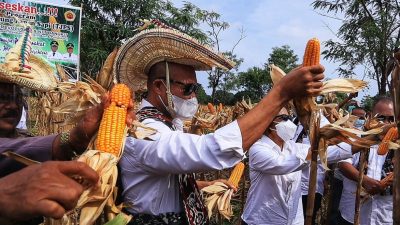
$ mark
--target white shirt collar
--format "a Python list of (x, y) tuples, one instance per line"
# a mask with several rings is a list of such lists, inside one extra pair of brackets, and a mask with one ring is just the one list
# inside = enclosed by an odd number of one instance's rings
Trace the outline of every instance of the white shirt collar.
[(139, 107), (139, 110), (145, 107), (154, 107), (152, 104), (145, 99), (142, 99), (141, 103)]
[(271, 139), (268, 136), (264, 135), (263, 135), (260, 140), (263, 143), (272, 149), (279, 150), (277, 151), (281, 152), (281, 148)]

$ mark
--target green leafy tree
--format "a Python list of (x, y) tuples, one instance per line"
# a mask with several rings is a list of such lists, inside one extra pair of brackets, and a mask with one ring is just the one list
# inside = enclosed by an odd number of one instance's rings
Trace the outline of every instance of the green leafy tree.
[(71, 5), (83, 7), (81, 39), (81, 49), (80, 53), (81, 61), (81, 71), (94, 75), (98, 72), (107, 55), (116, 47), (120, 46), (121, 42), (137, 33), (135, 29), (141, 25), (140, 19), (151, 19), (155, 18), (165, 22), (169, 25), (178, 29), (200, 40), (201, 42), (208, 43), (209, 39), (205, 33), (201, 31), (198, 27), (205, 11), (200, 9), (191, 3), (185, 2), (182, 8), (176, 8), (170, 1), (164, 0), (70, 0)]
[[(227, 71), (217, 68), (213, 70), (207, 72), (209, 80), (209, 86), (212, 90), (211, 96), (213, 102), (216, 98), (216, 91), (219, 89), (228, 92), (234, 88), (234, 82), (235, 72), (237, 72), (240, 65), (243, 61), (243, 59), (237, 57), (234, 53), (235, 48), (243, 38), (245, 38), (243, 29), (242, 28), (240, 36), (237, 42), (233, 45), (232, 49), (223, 53), (226, 57), (230, 59), (236, 64), (233, 69), (234, 70)], [(220, 45), (220, 36), (223, 31), (229, 28), (229, 24), (226, 22), (220, 20), (220, 14), (215, 12), (211, 12), (203, 11), (203, 21), (208, 27), (206, 32), (210, 38), (210, 44), (216, 51), (221, 52)]]
[(373, 104), (375, 100), (375, 98), (378, 96), (373, 96), (367, 95), (362, 98), (361, 103), (362, 107), (368, 112), (372, 112)]
[(225, 105), (233, 105), (235, 101), (234, 95), (233, 93), (221, 90), (217, 90), (215, 93), (215, 100), (212, 102), (215, 104), (223, 103), (221, 104)]
[(300, 66), (296, 63), (298, 62), (298, 57), (291, 48), (287, 45), (283, 45), (282, 47), (275, 47), (272, 49), (272, 53), (271, 53), (267, 62), (268, 62), (266, 66), (270, 64), (274, 64), (280, 68), (285, 72), (287, 73), (298, 66)]
[(272, 82), (268, 68), (268, 64), (274, 64), (278, 66), (287, 73), (299, 65), (297, 64), (298, 58), (294, 51), (287, 45), (280, 47), (274, 47), (268, 58), (264, 68), (253, 67), (244, 72), (239, 73), (236, 78), (232, 79), (230, 85), (235, 84), (237, 92), (235, 95), (235, 101), (241, 101), (243, 97), (246, 99), (250, 98), (254, 102), (259, 101), (272, 87)]
[(391, 56), (397, 49), (400, 43), (400, 7), (398, 1), (392, 1), (372, 0), (368, 1), (352, 0), (348, 1), (326, 0), (317, 0), (312, 3), (314, 9), (325, 11), (332, 17), (342, 20), (342, 24), (337, 33), (338, 41), (330, 39), (325, 44), (327, 50), (322, 52), (325, 59), (341, 62), (338, 71), (341, 75), (348, 77), (355, 75), (354, 69), (361, 64), (365, 69), (365, 74), (377, 82), (379, 94), (384, 94), (387, 88), (388, 82), (387, 78), (394, 66)]
[(208, 95), (206, 93), (202, 85), (201, 85), (197, 93), (197, 98), (199, 103), (202, 104), (206, 104), (210, 102), (211, 102), (211, 97)]
[[(272, 86), (272, 81), (268, 71), (266, 69), (257, 67), (251, 67), (253, 68), (249, 68), (246, 72), (240, 72), (238, 75), (237, 81), (238, 89), (241, 91), (245, 91), (241, 94), (245, 94), (242, 96), (250, 97), (250, 99), (254, 102), (258, 102), (266, 93)], [(238, 100), (242, 100), (240, 99), (235, 99)]]

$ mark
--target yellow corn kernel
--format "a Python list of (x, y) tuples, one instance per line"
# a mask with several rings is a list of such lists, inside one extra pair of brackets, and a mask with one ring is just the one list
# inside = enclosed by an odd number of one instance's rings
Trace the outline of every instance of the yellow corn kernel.
[(115, 102), (117, 106), (123, 106), (127, 108), (131, 99), (131, 92), (128, 86), (124, 84), (117, 84), (112, 88), (111, 93), (111, 102)]
[(238, 187), (240, 180), (244, 171), (245, 166), (243, 162), (239, 162), (234, 168), (233, 171), (232, 171), (228, 181), (233, 185), (236, 187)]
[(303, 66), (311, 66), (318, 65), (320, 62), (320, 43), (318, 39), (317, 38), (313, 38), (308, 41), (306, 47), (303, 60)]
[(378, 155), (385, 155), (388, 151), (388, 149), (389, 141), (393, 141), (397, 139), (398, 137), (398, 131), (397, 127), (393, 127), (388, 130), (388, 131), (385, 135), (380, 145), (379, 146), (378, 151)]
[(102, 121), (101, 121), (96, 142), (96, 148), (101, 151), (110, 153), (119, 156), (123, 144), (123, 140), (125, 133), (127, 110), (129, 103), (131, 100), (131, 93), (129, 88), (125, 85), (116, 84), (111, 91), (111, 103), (104, 111)]

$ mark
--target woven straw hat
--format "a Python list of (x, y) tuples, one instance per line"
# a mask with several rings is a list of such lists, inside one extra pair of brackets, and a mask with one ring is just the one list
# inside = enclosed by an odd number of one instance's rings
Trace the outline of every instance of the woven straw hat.
[(31, 47), (32, 28), (28, 25), (25, 25), (25, 32), (13, 48), (11, 48), (5, 57), (4, 63), (0, 64), (0, 82), (8, 83), (12, 83), (38, 91), (48, 91), (56, 88), (57, 82), (52, 67), (42, 59), (34, 55), (30, 55)]
[(221, 54), (214, 51), (209, 47), (201, 44), (195, 39), (179, 31), (169, 28), (164, 25), (155, 28), (142, 31), (125, 42), (119, 50), (114, 65), (114, 76), (117, 82), (124, 83), (131, 87), (135, 91), (141, 92), (147, 90), (147, 75), (151, 67), (155, 64), (162, 61), (167, 61), (192, 66), (197, 70), (209, 70), (214, 67), (218, 67), (222, 69), (228, 70), (233, 68), (234, 63)]

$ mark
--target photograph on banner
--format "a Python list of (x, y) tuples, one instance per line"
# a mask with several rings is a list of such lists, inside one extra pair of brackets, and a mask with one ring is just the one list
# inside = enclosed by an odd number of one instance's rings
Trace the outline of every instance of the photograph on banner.
[(31, 53), (46, 60), (53, 66), (54, 70), (56, 64), (62, 65), (72, 81), (79, 80), (79, 56), (80, 48), (79, 43), (81, 12), (79, 7), (55, 5), (36, 1), (8, 0), (4, 0), (0, 2), (0, 62), (3, 62), (6, 54), (13, 45), (17, 42), (24, 30), (24, 24), (29, 23), (33, 29)]

